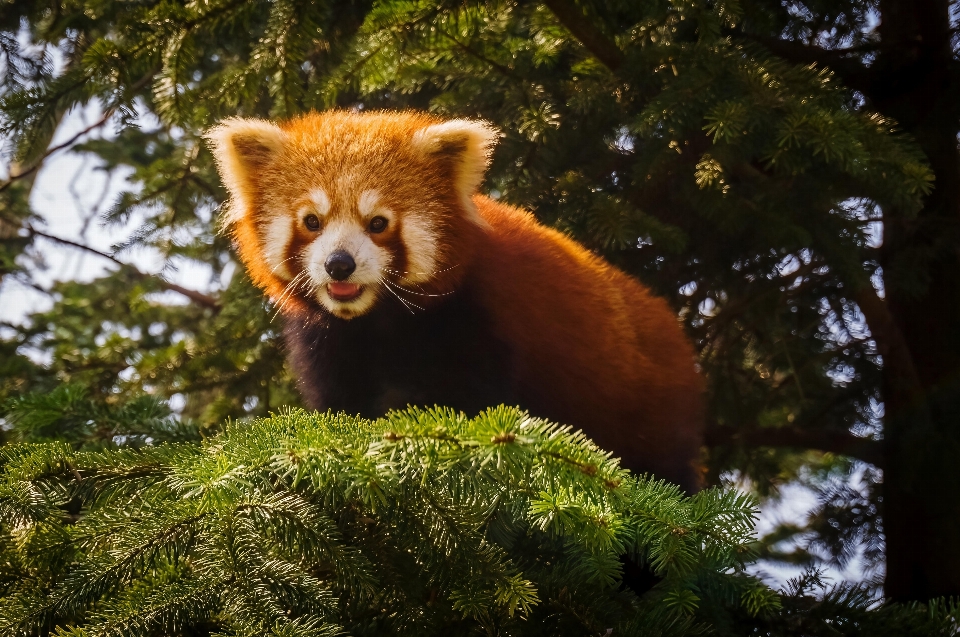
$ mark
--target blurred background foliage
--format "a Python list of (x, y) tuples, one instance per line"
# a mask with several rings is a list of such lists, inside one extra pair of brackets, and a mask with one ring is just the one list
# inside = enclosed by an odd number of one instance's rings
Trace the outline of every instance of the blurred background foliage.
[[(91, 282), (61, 281), (47, 289), (52, 305), (0, 330), (0, 435), (5, 442), (63, 440), (80, 449), (194, 439), (215, 434), (225, 420), (250, 418), (300, 403), (284, 359), (273, 308), (236, 268), (228, 239), (217, 232), (216, 212), (225, 195), (200, 135), (225, 116), (284, 118), (313, 109), (426, 109), (445, 116), (481, 117), (503, 132), (483, 191), (530, 210), (653, 287), (673, 304), (696, 345), (709, 386), (708, 480), (732, 482), (773, 502), (784, 484), (802, 483), (817, 492), (820, 504), (803, 524), (783, 524), (761, 540), (763, 557), (787, 563), (848, 565), (855, 558), (866, 579), (881, 583), (885, 553), (923, 572), (886, 585), (891, 598), (914, 599), (960, 593), (958, 552), (944, 544), (957, 517), (957, 506), (942, 498), (956, 483), (956, 398), (950, 398), (960, 350), (951, 330), (956, 318), (939, 305), (957, 288), (956, 197), (950, 188), (958, 130), (953, 5), (947, 2), (726, 0), (360, 1), (233, 0), (159, 1), (12, 0), (0, 6), (0, 126), (11, 160), (9, 181), (0, 186), (0, 277), (37, 288), (41, 240), (111, 260), (109, 273)], [(94, 157), (102, 170), (126, 174), (125, 190), (95, 222), (127, 230), (127, 238), (106, 252), (63, 238), (30, 209), (30, 194), (38, 168), (56, 152)], [(97, 103), (101, 118), (63, 144), (50, 143), (68, 112)], [(905, 547), (884, 521), (931, 537), (931, 548)], [(174, 275), (181, 263), (200, 264), (210, 277), (189, 286)], [(162, 268), (148, 273), (134, 266), (132, 255), (145, 250), (159, 256)], [(905, 488), (920, 505), (920, 514), (897, 505)], [(913, 405), (899, 422), (889, 416), (901, 405)], [(892, 477), (919, 476), (901, 490)]]

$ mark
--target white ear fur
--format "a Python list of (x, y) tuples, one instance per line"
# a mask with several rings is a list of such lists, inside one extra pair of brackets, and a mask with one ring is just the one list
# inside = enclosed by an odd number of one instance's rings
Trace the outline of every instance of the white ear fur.
[(210, 145), (223, 182), (231, 197), (231, 204), (223, 214), (223, 225), (228, 226), (248, 210), (253, 190), (252, 177), (269, 162), (276, 153), (280, 151), (286, 139), (286, 133), (273, 123), (261, 119), (228, 118), (206, 132), (204, 136)]
[(428, 155), (447, 156), (454, 166), (455, 187), (471, 220), (481, 225), (485, 225), (471, 199), (481, 184), (499, 133), (493, 126), (482, 120), (456, 119), (426, 127), (415, 134), (413, 140), (414, 147), (420, 152)]

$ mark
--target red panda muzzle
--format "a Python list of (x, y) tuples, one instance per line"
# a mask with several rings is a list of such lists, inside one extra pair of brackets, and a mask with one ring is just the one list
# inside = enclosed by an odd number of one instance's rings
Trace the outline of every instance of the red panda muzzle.
[(339, 282), (328, 283), (327, 287), (328, 293), (337, 300), (347, 301), (357, 297), (363, 289), (355, 284)]
[(331, 277), (336, 281), (343, 281), (349, 277), (356, 269), (356, 264), (353, 258), (345, 251), (339, 250), (330, 255), (324, 262), (324, 268)]

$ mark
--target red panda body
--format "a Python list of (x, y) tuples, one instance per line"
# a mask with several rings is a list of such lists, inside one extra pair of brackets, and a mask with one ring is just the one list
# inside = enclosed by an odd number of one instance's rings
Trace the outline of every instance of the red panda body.
[(272, 297), (285, 317), (285, 337), (292, 365), (309, 406), (377, 417), (389, 410), (411, 405), (443, 405), (473, 413), (493, 404), (516, 404), (538, 416), (577, 427), (635, 471), (649, 471), (693, 489), (697, 483), (695, 467), (702, 436), (701, 382), (694, 365), (694, 353), (669, 306), (643, 286), (560, 233), (538, 224), (531, 214), (475, 194), (496, 134), (484, 123), (460, 120), (446, 122), (418, 113), (357, 114), (336, 112), (310, 115), (278, 126), (257, 120), (228, 120), (209, 134), (232, 201), (228, 218), (241, 256), (254, 281)]

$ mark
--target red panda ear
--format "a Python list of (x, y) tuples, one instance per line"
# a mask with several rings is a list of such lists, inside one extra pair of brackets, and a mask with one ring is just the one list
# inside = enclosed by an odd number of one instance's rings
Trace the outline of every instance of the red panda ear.
[(494, 146), (500, 133), (486, 121), (457, 119), (426, 127), (414, 134), (413, 143), (416, 150), (432, 158), (452, 164), (456, 189), (470, 218), (477, 223), (483, 223), (471, 199), (482, 182)]
[(229, 118), (207, 131), (204, 136), (210, 145), (223, 182), (231, 197), (231, 205), (224, 214), (224, 222), (228, 225), (249, 211), (255, 189), (255, 178), (260, 171), (265, 168), (282, 148), (287, 134), (275, 124), (261, 119)]

